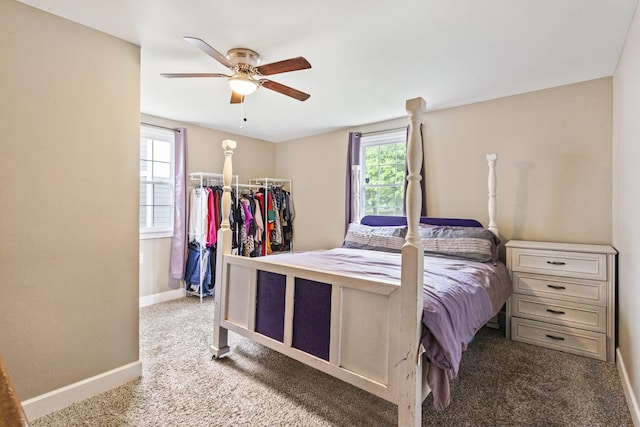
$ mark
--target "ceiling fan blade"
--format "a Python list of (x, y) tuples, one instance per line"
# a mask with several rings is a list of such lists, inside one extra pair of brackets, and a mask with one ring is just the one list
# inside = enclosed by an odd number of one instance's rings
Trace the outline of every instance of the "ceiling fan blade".
[(178, 78), (199, 77), (231, 77), (229, 76), (224, 74), (218, 73), (162, 73), (161, 76), (168, 78)]
[(244, 96), (232, 91), (230, 103), (233, 104), (243, 103), (244, 101)]
[(273, 90), (280, 93), (291, 97), (296, 99), (300, 101), (304, 101), (308, 99), (310, 95), (300, 91), (279, 83), (264, 79), (260, 81), (261, 85), (268, 89)]
[(260, 74), (265, 75), (270, 75), (287, 72), (311, 68), (310, 63), (303, 57), (297, 57), (289, 59), (272, 63), (262, 65), (255, 68)]
[(229, 60), (226, 56), (219, 52), (201, 39), (192, 37), (184, 37), (185, 40), (205, 53), (215, 59), (222, 64), (231, 69), (235, 69), (236, 64)]

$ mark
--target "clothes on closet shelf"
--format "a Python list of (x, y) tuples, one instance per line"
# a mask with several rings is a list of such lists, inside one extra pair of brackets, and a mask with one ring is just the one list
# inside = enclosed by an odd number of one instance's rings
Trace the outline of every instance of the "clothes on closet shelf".
[(264, 226), (261, 210), (262, 210), (261, 204), (253, 192), (247, 192), (240, 195), (238, 202), (235, 206), (234, 218), (237, 224), (234, 235), (234, 239), (237, 243), (238, 247), (238, 254), (243, 256), (254, 257), (261, 255), (260, 248), (263, 240)]
[(276, 252), (291, 251), (293, 235), (293, 222), (295, 215), (293, 204), (293, 198), (290, 193), (279, 186), (273, 186), (266, 189), (261, 187), (259, 191), (241, 195), (240, 201), (241, 209), (236, 217), (242, 219), (245, 232), (240, 234), (239, 244), (241, 249), (240, 253), (246, 256), (263, 256)]
[(198, 187), (191, 190), (189, 200), (188, 234), (188, 242), (197, 242), (201, 245), (205, 247), (207, 235), (206, 232), (208, 225), (208, 220), (209, 216), (208, 211), (208, 196), (209, 194), (205, 187)]
[[(211, 263), (210, 265), (211, 252), (210, 248), (203, 247), (195, 240), (189, 244), (187, 260), (185, 271), (185, 281), (187, 286), (187, 290), (204, 295), (211, 295)], [(205, 269), (201, 279), (201, 266)], [(199, 289), (201, 285), (203, 289)], [(202, 278), (202, 284), (200, 282)]]
[(293, 222), (295, 215), (295, 211), (293, 203), (293, 198), (291, 194), (280, 187), (277, 188), (274, 192), (274, 196), (277, 209), (276, 221), (276, 225), (275, 229), (278, 234), (279, 247), (275, 250), (286, 251), (290, 251), (293, 238)]
[[(184, 279), (188, 290), (204, 295), (208, 295), (212, 292), (211, 278), (215, 273), (216, 251), (217, 234), (222, 222), (221, 202), (223, 191), (221, 186), (205, 187), (199, 186), (191, 190), (189, 200), (188, 233), (189, 244)], [(233, 216), (231, 211), (229, 219), (233, 225)], [(232, 193), (232, 199), (236, 196)]]
[[(279, 186), (272, 186), (267, 189), (261, 188), (257, 191), (247, 191), (237, 195), (235, 190), (231, 189), (231, 208), (228, 214), (232, 236), (232, 254), (251, 257), (256, 257), (291, 250), (293, 235), (293, 222), (295, 214), (292, 195)], [(223, 189), (219, 186), (207, 187), (199, 186), (192, 189), (189, 196), (188, 235), (189, 244), (184, 278), (187, 290), (202, 295), (209, 295), (213, 293), (212, 279), (215, 275), (216, 268), (217, 234), (221, 226), (222, 218), (222, 203)]]
[(216, 243), (217, 237), (217, 232), (220, 228), (222, 219), (221, 214), (221, 201), (223, 192), (222, 188), (218, 186), (212, 187), (197, 187), (191, 190), (189, 201), (188, 242), (195, 241), (204, 246), (211, 247)]

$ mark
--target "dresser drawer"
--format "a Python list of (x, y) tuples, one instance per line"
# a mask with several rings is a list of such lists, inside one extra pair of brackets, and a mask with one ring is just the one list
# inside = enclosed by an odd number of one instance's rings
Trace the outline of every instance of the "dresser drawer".
[(590, 330), (600, 332), (606, 332), (607, 321), (606, 312), (606, 307), (581, 304), (524, 295), (512, 294), (511, 299), (512, 315), (556, 324), (571, 327)]
[(606, 288), (606, 282), (577, 279), (564, 278), (553, 276), (545, 276), (513, 272), (512, 278), (514, 293), (540, 296), (561, 299), (567, 301), (592, 304), (605, 306), (607, 301)]
[(590, 357), (602, 360), (607, 360), (606, 347), (606, 334), (587, 331), (574, 328), (566, 327), (514, 317), (511, 320), (512, 339), (518, 341), (576, 354)]
[(590, 253), (541, 250), (524, 248), (513, 248), (511, 252), (511, 270), (515, 272), (525, 272), (549, 275), (607, 281), (607, 268), (606, 255), (598, 253)]

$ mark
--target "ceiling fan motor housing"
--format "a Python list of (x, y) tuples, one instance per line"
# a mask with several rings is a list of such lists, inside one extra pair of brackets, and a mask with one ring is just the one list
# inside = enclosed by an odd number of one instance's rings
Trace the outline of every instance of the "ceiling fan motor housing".
[(255, 67), (259, 65), (260, 61), (260, 55), (256, 52), (250, 49), (244, 48), (232, 48), (227, 53), (227, 58), (233, 62), (239, 65), (246, 65), (251, 67)]

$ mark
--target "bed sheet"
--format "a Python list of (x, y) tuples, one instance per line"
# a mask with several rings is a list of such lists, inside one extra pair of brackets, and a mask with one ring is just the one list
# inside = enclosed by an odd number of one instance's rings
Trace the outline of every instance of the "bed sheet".
[[(423, 292), (424, 300), (422, 342), (425, 351), (424, 355), (431, 364), (427, 378), (428, 383), (432, 390), (435, 408), (442, 409), (450, 404), (449, 380), (457, 376), (462, 353), (479, 328), (497, 314), (512, 292), (511, 280), (505, 265), (500, 262), (482, 262), (424, 256), (424, 281)], [(262, 262), (281, 263), (357, 276), (370, 279), (375, 278), (399, 283), (401, 271), (401, 254), (346, 248), (336, 248), (328, 250), (279, 254), (263, 258)]]

